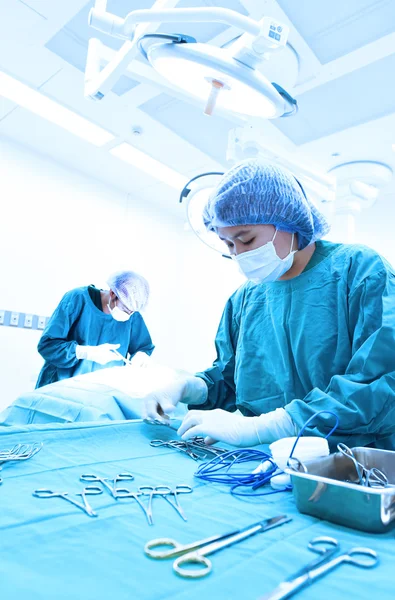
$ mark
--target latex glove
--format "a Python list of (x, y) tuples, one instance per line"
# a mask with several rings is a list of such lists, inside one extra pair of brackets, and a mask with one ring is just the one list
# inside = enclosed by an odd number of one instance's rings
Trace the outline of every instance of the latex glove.
[(189, 375), (178, 376), (174, 381), (173, 381), (160, 388), (149, 393), (144, 399), (142, 413), (143, 419), (159, 420), (165, 422), (166, 416), (173, 412), (179, 402), (198, 405), (203, 403), (207, 400), (208, 389), (206, 384), (203, 379)]
[(120, 344), (113, 344), (106, 343), (96, 346), (83, 346), (77, 345), (76, 350), (76, 355), (78, 359), (85, 359), (103, 365), (113, 361), (120, 361), (121, 359), (116, 356), (112, 351), (118, 349), (120, 346)]
[(258, 417), (246, 417), (238, 413), (232, 413), (219, 409), (206, 411), (198, 410), (192, 410), (187, 414), (177, 433), (185, 440), (198, 436), (205, 435), (205, 442), (209, 444), (219, 441), (241, 447), (248, 447), (264, 443), (271, 443), (275, 440), (295, 434), (295, 426), (291, 417), (281, 408)]
[(148, 367), (151, 361), (151, 357), (149, 356), (144, 352), (138, 351), (130, 360), (130, 364), (135, 367), (139, 367), (144, 368)]

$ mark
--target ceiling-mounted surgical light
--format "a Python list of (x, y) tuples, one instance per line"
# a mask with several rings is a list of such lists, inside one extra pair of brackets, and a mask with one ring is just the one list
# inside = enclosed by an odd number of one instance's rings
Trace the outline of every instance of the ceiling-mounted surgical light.
[(357, 213), (362, 209), (372, 207), (378, 198), (382, 188), (389, 184), (393, 177), (393, 171), (389, 166), (381, 162), (366, 160), (359, 160), (340, 164), (330, 169), (329, 173), (337, 179), (337, 192), (336, 211)]
[(155, 70), (177, 87), (197, 97), (205, 103), (204, 113), (210, 115), (214, 112), (216, 106), (228, 111), (249, 116), (271, 119), (283, 116), (294, 111), (295, 105), (290, 97), (285, 97), (286, 92), (278, 86), (278, 89), (266, 79), (264, 75), (235, 59), (230, 50), (198, 43), (175, 43), (162, 41), (158, 43), (151, 39), (149, 47), (145, 49), (148, 60)]
[[(206, 114), (212, 114), (216, 107), (238, 114), (271, 119), (295, 114), (298, 103), (278, 83), (269, 81), (257, 68), (269, 58), (271, 53), (286, 46), (289, 28), (269, 17), (265, 17), (259, 22), (229, 9), (219, 8), (161, 9), (135, 10), (122, 19), (100, 8), (97, 1), (95, 8), (90, 11), (89, 25), (109, 35), (127, 40), (111, 62), (101, 71), (97, 54), (101, 47), (95, 43), (89, 44), (86, 74), (85, 95), (100, 100), (113, 86), (134, 56), (137, 45), (154, 69), (174, 86), (204, 101)], [(245, 32), (234, 47), (222, 48), (200, 43), (186, 36), (175, 34), (159, 34), (145, 33), (138, 35), (142, 23), (159, 23), (189, 22), (221, 22), (238, 28)], [(162, 0), (161, 6), (166, 5), (167, 0)]]
[(186, 202), (186, 209), (188, 222), (191, 228), (201, 241), (211, 248), (220, 253), (227, 258), (231, 258), (226, 244), (220, 240), (218, 236), (213, 232), (206, 229), (203, 219), (203, 211), (211, 193), (214, 189), (222, 176), (224, 172), (208, 172), (200, 174), (188, 181), (181, 192), (179, 200), (180, 203)]

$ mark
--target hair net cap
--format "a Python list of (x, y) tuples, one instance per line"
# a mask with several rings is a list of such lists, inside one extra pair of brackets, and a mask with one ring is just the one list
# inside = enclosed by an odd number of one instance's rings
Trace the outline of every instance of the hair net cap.
[(107, 283), (112, 291), (116, 294), (124, 305), (131, 311), (141, 311), (147, 304), (149, 296), (149, 285), (146, 279), (140, 275), (132, 271), (119, 271), (114, 273), (108, 278)]
[(207, 229), (214, 231), (221, 227), (262, 224), (271, 224), (280, 230), (298, 234), (298, 244), (300, 250), (323, 236), (329, 231), (329, 225), (325, 218), (307, 198), (301, 185), (291, 172), (282, 167), (255, 158), (246, 160), (236, 165), (225, 174), (211, 196), (203, 212), (203, 219)]

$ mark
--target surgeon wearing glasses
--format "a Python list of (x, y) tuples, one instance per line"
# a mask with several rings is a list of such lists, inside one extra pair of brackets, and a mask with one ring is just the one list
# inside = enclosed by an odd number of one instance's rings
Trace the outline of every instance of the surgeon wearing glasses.
[[(178, 430), (183, 439), (204, 434), (207, 443), (217, 440), (239, 446), (250, 446), (296, 435), (309, 417), (322, 410), (331, 411), (339, 418), (339, 427), (329, 441), (334, 445), (340, 441), (352, 446), (373, 446), (395, 450), (395, 274), (390, 265), (377, 253), (366, 246), (337, 244), (321, 240), (330, 229), (324, 217), (307, 198), (301, 185), (289, 171), (256, 159), (250, 159), (237, 165), (224, 175), (205, 208), (204, 219), (207, 229), (216, 232), (228, 247), (235, 262), (248, 280), (227, 302), (215, 341), (217, 356), (213, 366), (195, 376), (181, 373), (171, 386), (156, 390), (145, 398), (145, 411), (149, 419), (171, 414), (178, 402), (185, 402), (190, 409)], [(336, 420), (330, 414), (318, 415), (306, 434), (326, 436)]]
[(119, 365), (120, 358), (114, 354), (114, 349), (125, 357), (129, 356), (136, 365), (145, 366), (154, 348), (148, 329), (140, 312), (146, 306), (149, 296), (149, 285), (145, 278), (132, 271), (120, 271), (111, 275), (107, 282), (110, 290), (101, 290), (92, 285), (74, 289), (65, 294), (48, 323), (38, 344), (38, 351), (46, 361), (37, 380), (36, 388), (61, 380), (100, 369), (104, 367)]

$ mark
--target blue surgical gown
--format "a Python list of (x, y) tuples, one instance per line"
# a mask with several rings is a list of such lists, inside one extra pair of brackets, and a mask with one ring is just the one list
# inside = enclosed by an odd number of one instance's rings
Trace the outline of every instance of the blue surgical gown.
[(48, 323), (38, 344), (38, 351), (46, 361), (37, 380), (36, 388), (61, 380), (100, 369), (120, 365), (119, 360), (102, 365), (91, 361), (76, 359), (76, 345), (86, 345), (95, 346), (106, 343), (120, 344), (118, 351), (124, 356), (132, 356), (139, 351), (151, 354), (154, 348), (151, 338), (142, 316), (137, 312), (133, 313), (128, 321), (124, 322), (117, 321), (109, 314), (105, 313), (96, 307), (89, 294), (87, 286), (69, 291), (65, 294)]
[[(387, 262), (374, 251), (364, 246), (336, 244), (321, 241), (316, 244), (314, 267), (307, 269), (294, 279), (260, 284), (248, 282), (235, 292), (226, 305), (216, 338), (217, 358), (212, 367), (199, 374), (208, 384), (208, 398), (202, 409), (222, 408), (231, 411), (238, 409), (247, 416), (259, 415), (283, 406), (299, 429), (312, 415), (321, 410), (333, 411), (339, 419), (339, 427), (331, 439), (331, 446), (341, 440), (350, 446), (369, 445), (395, 450), (395, 340), (395, 272)], [(306, 434), (327, 435), (335, 420), (329, 415), (318, 416)]]

